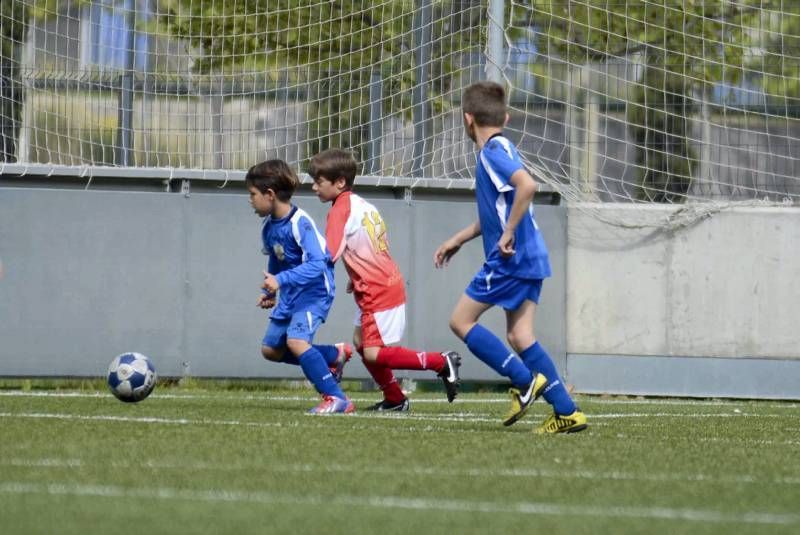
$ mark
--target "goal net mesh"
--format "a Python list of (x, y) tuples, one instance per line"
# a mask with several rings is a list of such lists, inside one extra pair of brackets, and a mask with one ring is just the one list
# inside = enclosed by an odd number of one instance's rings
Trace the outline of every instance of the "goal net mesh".
[(283, 158), (303, 171), (310, 155), (329, 146), (353, 149), (363, 164), (363, 174), (384, 179), (409, 177), (444, 186), (471, 181), (476, 151), (463, 132), (459, 95), (468, 84), (491, 77), (507, 86), (511, 117), (507, 130), (535, 175), (570, 202), (704, 204), (701, 214), (730, 202), (796, 203), (800, 195), (800, 123), (800, 4), (786, 0), (514, 0), (510, 1), (358, 0), (6, 0), (0, 9), (2, 52), (0, 96), (0, 167), (18, 170), (27, 166), (145, 169), (242, 171), (265, 158)]

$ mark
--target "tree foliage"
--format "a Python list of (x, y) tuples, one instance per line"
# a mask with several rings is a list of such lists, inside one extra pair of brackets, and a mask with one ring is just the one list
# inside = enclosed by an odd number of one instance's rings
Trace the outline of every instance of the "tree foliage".
[(721, 81), (736, 83), (741, 77), (753, 45), (755, 23), (759, 20), (765, 0), (608, 0), (532, 0), (532, 20), (542, 30), (540, 46), (548, 53), (562, 57), (574, 64), (631, 60), (641, 64), (641, 76), (628, 100), (627, 114), (632, 136), (639, 148), (640, 196), (649, 200), (671, 202), (683, 199), (690, 186), (697, 158), (687, 139), (690, 117), (695, 111), (693, 93), (706, 90), (710, 84)]
[[(417, 37), (412, 30), (417, 1), (391, 0), (375, 4), (365, 0), (322, 1), (316, 0), (248, 0), (233, 2), (222, 0), (169, 0), (161, 6), (160, 22), (173, 35), (190, 43), (199, 54), (194, 69), (196, 73), (210, 75), (239, 75), (254, 74), (306, 89), (309, 95), (310, 153), (332, 146), (360, 148), (363, 144), (368, 117), (370, 77), (379, 72), (384, 88), (383, 109), (385, 113), (411, 113), (411, 93), (415, 83), (414, 52)], [(459, 67), (455, 53), (469, 47), (480, 46), (484, 39), (480, 24), (481, 2), (438, 1), (432, 1), (432, 30), (430, 73), (432, 96), (446, 94), (452, 87), (454, 73)], [(433, 106), (443, 105), (434, 99)]]
[(762, 17), (762, 26), (766, 31), (762, 31), (761, 53), (751, 59), (750, 66), (755, 71), (764, 73), (763, 84), (765, 91), (778, 103), (784, 102), (795, 109), (789, 110), (797, 115), (800, 104), (800, 2), (783, 2), (779, 5), (770, 5), (776, 9), (768, 10)]

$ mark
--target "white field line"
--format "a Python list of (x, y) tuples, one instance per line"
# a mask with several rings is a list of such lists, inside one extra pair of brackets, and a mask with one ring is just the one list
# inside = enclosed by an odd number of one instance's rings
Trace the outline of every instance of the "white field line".
[(449, 499), (410, 498), (401, 496), (311, 495), (290, 495), (256, 491), (247, 492), (221, 489), (195, 490), (168, 488), (127, 488), (116, 486), (107, 486), (76, 484), (40, 484), (7, 481), (0, 484), (0, 493), (11, 494), (38, 494), (157, 500), (171, 500), (225, 503), (249, 503), (279, 505), (306, 505), (336, 507), (365, 507), (390, 510), (403, 509), (422, 511), (453, 511), (469, 513), (508, 514), (521, 514), (618, 518), (636, 518), (728, 524), (742, 524), (792, 525), (800, 523), (800, 515), (756, 512), (728, 512), (698, 509), (654, 507), (612, 506), (578, 506), (539, 502), (518, 502), (506, 503)]
[[(288, 422), (251, 422), (236, 420), (221, 420), (151, 417), (133, 417), (110, 415), (81, 415), (58, 413), (11, 413), (1, 412), (0, 418), (45, 419), (84, 421), (103, 421), (126, 422), (149, 424), (215, 426), (239, 426), (255, 428), (288, 429), (304, 428), (309, 429), (317, 428), (322, 429), (328, 427), (323, 420), (327, 418), (343, 418), (356, 422), (350, 425), (350, 430), (379, 430), (386, 433), (449, 433), (470, 434), (495, 432), (495, 429), (469, 429), (432, 425), (432, 423), (442, 423), (450, 421), (461, 422), (474, 421), (462, 418), (442, 418), (428, 417), (424, 418), (377, 414), (366, 417), (357, 414), (316, 416), (303, 413), (300, 420)], [(407, 420), (411, 424), (415, 420), (424, 420), (419, 427), (408, 425), (387, 428), (368, 425), (378, 419), (388, 419)], [(499, 425), (499, 420), (486, 418), (484, 421)], [(529, 420), (525, 425), (533, 425)]]
[[(286, 423), (255, 421), (198, 419), (134, 416), (73, 414), (69, 413), (27, 412), (0, 412), (0, 418), (28, 418), (97, 421), (111, 421), (185, 425), (234, 425), (265, 427), (299, 427), (299, 422)], [(476, 413), (454, 413), (438, 415), (433, 414), (399, 413), (380, 413), (363, 411), (344, 415), (330, 415), (318, 416), (302, 413), (297, 416), (316, 419), (328, 417), (369, 420), (382, 419), (433, 422), (499, 423), (499, 419)], [(729, 413), (686, 414), (672, 413), (589, 413), (588, 420), (652, 418), (716, 419), (721, 418), (800, 418), (800, 415)], [(523, 423), (532, 425), (534, 419), (526, 419)]]
[(663, 482), (729, 484), (763, 484), (794, 486), (800, 485), (800, 477), (759, 478), (751, 475), (718, 476), (706, 474), (657, 473), (641, 474), (617, 471), (575, 470), (531, 468), (497, 469), (452, 469), (404, 464), (402, 468), (361, 465), (344, 465), (332, 463), (320, 464), (287, 464), (275, 465), (248, 463), (236, 463), (174, 462), (113, 460), (107, 463), (87, 462), (78, 458), (57, 459), (53, 458), (28, 459), (23, 458), (0, 459), (0, 466), (5, 466), (32, 469), (80, 469), (84, 467), (127, 469), (177, 470), (182, 472), (201, 471), (243, 472), (252, 473), (260, 471), (274, 473), (366, 473), (378, 476), (395, 476), (399, 473), (415, 476), (447, 477), (463, 479), (504, 477), (526, 479), (560, 479), (602, 481)]
[[(315, 416), (302, 413), (303, 424), (299, 421), (283, 422), (252, 422), (237, 420), (222, 420), (152, 417), (135, 417), (111, 415), (85, 415), (61, 413), (18, 413), (0, 412), (0, 418), (40, 419), (129, 422), (149, 424), (184, 425), (238, 426), (260, 428), (284, 429), (305, 428), (324, 428), (324, 418), (342, 418), (360, 422), (351, 426), (351, 430), (362, 430), (379, 429), (383, 432), (403, 433), (407, 432), (420, 433), (424, 432), (437, 433), (476, 433), (495, 432), (495, 429), (463, 429), (431, 425), (435, 423), (457, 422), (464, 423), (488, 423), (499, 425), (499, 419), (475, 416), (469, 413), (460, 415), (421, 415), (404, 413), (390, 413), (386, 414), (368, 413), (341, 415)], [(789, 440), (775, 441), (766, 439), (699, 438), (695, 440), (745, 445), (776, 446), (800, 446), (800, 440)], [(721, 415), (711, 414), (705, 415), (647, 414), (630, 414), (590, 415), (590, 429), (592, 419), (639, 417), (677, 417), (681, 416), (694, 418), (739, 417), (744, 415)], [(420, 422), (420, 427), (411, 426), (386, 428), (369, 426), (369, 422), (382, 419), (411, 422)], [(535, 420), (529, 419), (516, 423), (515, 428), (537, 425)], [(593, 425), (603, 426), (610, 425), (605, 422), (597, 422)], [(589, 430), (581, 435), (592, 434)]]
[[(583, 400), (587, 403), (605, 405), (657, 405), (662, 406), (677, 405), (735, 407), (756, 403), (760, 407), (796, 409), (800, 406), (794, 402), (777, 402), (769, 400), (759, 401), (755, 400), (705, 400), (683, 399), (644, 399), (640, 400), (624, 399), (607, 399), (589, 396)], [(306, 401), (313, 402), (318, 401), (319, 397), (312, 394), (291, 396), (263, 394), (247, 394), (237, 395), (223, 394), (161, 393), (156, 391), (150, 399), (184, 399), (188, 400), (199, 399), (285, 401)], [(110, 397), (110, 393), (101, 391), (91, 392), (67, 391), (32, 391), (10, 390), (0, 392), (0, 397), (104, 398)], [(509, 397), (478, 398), (466, 397), (458, 397), (454, 404), (471, 404), (496, 403), (505, 404), (509, 403)], [(412, 404), (434, 404), (451, 405), (443, 398), (419, 398), (411, 395)], [(374, 403), (377, 399), (377, 392), (374, 396), (364, 397), (350, 397), (354, 403)]]

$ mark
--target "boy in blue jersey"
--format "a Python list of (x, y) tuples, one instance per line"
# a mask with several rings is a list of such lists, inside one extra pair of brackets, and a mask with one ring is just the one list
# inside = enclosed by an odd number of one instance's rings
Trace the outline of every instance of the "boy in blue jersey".
[(307, 213), (290, 203), (298, 182), (296, 175), (283, 160), (269, 160), (251, 167), (244, 178), (253, 210), (263, 218), (262, 232), (263, 252), (270, 257), (258, 305), (263, 308), (274, 308), (262, 344), (262, 355), (270, 360), (301, 366), (305, 375), (323, 397), (323, 401), (309, 412), (317, 414), (354, 412), (354, 407), (339, 387), (330, 367), (345, 361), (344, 347), (311, 345), (315, 332), (325, 320), (332, 305), (335, 291), (333, 265), (324, 239)]
[[(547, 248), (535, 220), (531, 202), (538, 186), (521, 161), (516, 148), (503, 134), (502, 129), (508, 121), (503, 87), (493, 82), (479, 82), (465, 89), (462, 102), (465, 130), (480, 151), (477, 161), (475, 183), (479, 219), (444, 242), (433, 255), (436, 268), (444, 267), (465, 242), (482, 235), (486, 261), (458, 302), (450, 319), (450, 327), (479, 359), (511, 381), (512, 407), (502, 423), (508, 426), (520, 419), (535, 399), (542, 395), (553, 406), (554, 412), (536, 431), (540, 433), (566, 433), (580, 431), (587, 427), (586, 417), (574, 403), (557, 372), (553, 361), (534, 335), (535, 314), (543, 279), (551, 275)], [(477, 322), (482, 314), (496, 304), (505, 310), (507, 323), (507, 339), (514, 351), (510, 351), (499, 338)]]

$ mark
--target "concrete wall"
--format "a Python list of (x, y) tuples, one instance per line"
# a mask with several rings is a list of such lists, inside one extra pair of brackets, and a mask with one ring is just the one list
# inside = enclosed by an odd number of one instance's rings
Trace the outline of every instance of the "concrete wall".
[[(301, 377), (299, 368), (264, 361), (258, 352), (268, 316), (255, 306), (266, 258), (260, 254), (260, 220), (252, 213), (245, 193), (236, 185), (222, 193), (160, 193), (136, 191), (93, 191), (0, 187), (0, 255), (6, 268), (0, 284), (0, 376), (104, 375), (106, 366), (116, 354), (136, 350), (151, 356), (162, 376)], [(405, 343), (413, 348), (434, 350), (457, 349), (465, 356), (462, 376), (467, 379), (497, 379), (493, 372), (468, 353), (447, 326), (450, 311), (482, 261), (482, 249), (477, 241), (464, 247), (446, 271), (433, 270), (432, 257), (436, 245), (474, 219), (476, 210), (469, 194), (458, 197), (435, 195), (410, 201), (398, 200), (390, 189), (366, 194), (375, 202), (389, 226), (391, 251), (406, 277), (409, 300)], [(539, 333), (561, 365), (565, 364), (565, 304), (566, 210), (559, 206), (537, 206), (537, 217), (550, 243), (555, 276), (544, 285)], [(344, 292), (346, 277), (342, 266), (337, 266), (338, 296), (328, 320), (319, 333), (316, 341), (331, 343), (351, 338), (355, 308), (352, 298)], [(321, 223), (328, 207), (306, 191), (296, 201)], [(498, 333), (504, 332), (504, 315), (493, 310), (486, 323)], [(345, 371), (349, 377), (368, 377), (362, 365), (356, 361)], [(402, 375), (431, 379), (431, 372)]]
[[(800, 208), (752, 207), (726, 209), (674, 231), (655, 230), (651, 225), (660, 225), (688, 210), (679, 207), (657, 206), (577, 205), (568, 210), (569, 232), (567, 263), (567, 345), (569, 377), (581, 391), (708, 396), (800, 397)], [(624, 222), (630, 229), (605, 223), (601, 220)]]
[[(131, 349), (152, 355), (161, 374), (170, 376), (301, 377), (297, 368), (262, 361), (258, 349), (268, 317), (254, 306), (265, 258), (259, 252), (259, 221), (248, 208), (246, 196), (235, 189), (190, 194), (111, 190), (87, 191), (31, 187), (0, 187), (0, 253), (6, 273), (0, 284), (0, 376), (102, 375), (112, 356)], [(800, 208), (732, 208), (693, 220), (692, 207), (605, 205), (536, 206), (537, 217), (550, 246), (555, 276), (545, 284), (536, 331), (578, 392), (596, 393), (781, 398), (800, 399)], [(417, 191), (411, 203), (398, 198), (399, 191), (381, 188), (364, 193), (377, 204), (389, 225), (391, 249), (407, 279), (409, 302), (405, 344), (418, 349), (457, 349), (465, 354), (463, 374), (466, 379), (491, 380), (497, 377), (469, 353), (447, 328), (449, 313), (482, 259), (479, 243), (468, 244), (444, 272), (432, 269), (432, 252), (443, 239), (475, 218), (471, 194)], [(329, 343), (350, 338), (355, 307), (350, 297), (341, 292), (317, 340)], [(318, 221), (323, 221), (326, 207), (305, 190), (296, 200)], [(503, 313), (492, 310), (485, 321), (497, 334), (504, 331)], [(346, 371), (349, 377), (367, 377), (362, 365), (356, 362)], [(687, 225), (664, 231), (665, 222), (682, 219)], [(339, 290), (346, 285), (342, 267), (336, 269)], [(407, 373), (401, 375), (429, 379), (431, 374)]]

